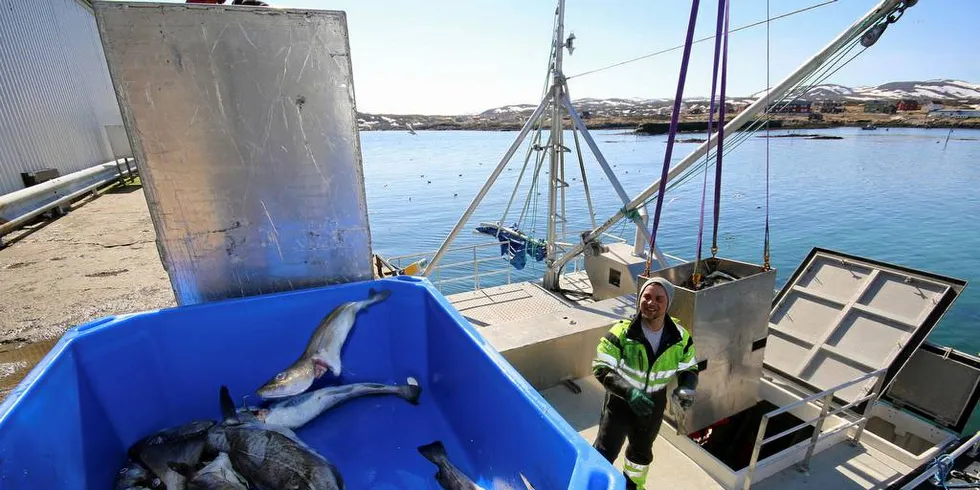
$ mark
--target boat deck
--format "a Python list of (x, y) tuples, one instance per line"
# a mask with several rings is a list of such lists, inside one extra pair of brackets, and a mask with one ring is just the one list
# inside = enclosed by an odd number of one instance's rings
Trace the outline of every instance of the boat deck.
[(590, 298), (592, 290), (585, 271), (580, 271), (561, 276), (561, 289), (569, 292), (564, 298), (550, 292), (538, 283), (522, 282), (487, 288), (451, 295), (447, 297), (451, 304), (468, 320), (476, 327), (481, 327), (510, 322), (514, 322), (592, 302)]
[[(890, 457), (863, 444), (855, 447), (847, 443), (842, 443), (814, 455), (811, 461), (809, 473), (803, 473), (791, 467), (752, 485), (753, 489), (769, 490), (784, 489), (884, 489), (913, 470)], [(662, 437), (658, 437), (653, 446), (654, 459), (648, 475), (647, 489), (715, 490), (725, 488), (704, 471), (698, 464), (668, 442)], [(585, 440), (592, 444), (597, 434), (599, 419), (604, 393), (602, 386), (593, 377), (584, 377), (574, 381), (583, 390), (577, 395), (564, 385), (558, 385), (541, 391), (542, 395)], [(615, 464), (616, 468), (622, 469), (625, 446)]]
[[(569, 293), (558, 295), (546, 290), (539, 283), (523, 282), (452, 295), (447, 298), (474, 326), (483, 329), (489, 341), (517, 367), (540, 366), (542, 361), (551, 366), (571, 358), (577, 359), (594, 349), (594, 344), (569, 346), (556, 347), (554, 337), (597, 327), (629, 314), (627, 310), (634, 300), (628, 297), (595, 302), (590, 299), (591, 287), (584, 271), (563, 275), (561, 287)], [(802, 473), (793, 466), (753, 484), (757, 489), (883, 489), (912, 470), (894, 459), (863, 444), (856, 447), (842, 443), (814, 455), (809, 473)], [(537, 374), (527, 379), (540, 388), (540, 393), (573, 428), (590, 444), (596, 438), (604, 391), (602, 387), (584, 368), (572, 377), (582, 391), (577, 394), (556, 380), (543, 385)], [(663, 437), (658, 437), (653, 446), (654, 460), (651, 467), (646, 488), (667, 488), (701, 490), (712, 490), (725, 488), (697, 463)], [(546, 349), (559, 350), (558, 357), (545, 361), (540, 357), (545, 351), (533, 351), (531, 365), (522, 361), (523, 357), (513, 354), (537, 342)], [(622, 469), (623, 453), (614, 464)], [(565, 325), (571, 319), (577, 322), (572, 329)], [(706, 453), (695, 457), (710, 458)]]

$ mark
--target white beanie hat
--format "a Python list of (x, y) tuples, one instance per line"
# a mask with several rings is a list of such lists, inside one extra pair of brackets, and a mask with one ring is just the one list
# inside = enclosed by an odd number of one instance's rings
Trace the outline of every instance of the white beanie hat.
[(656, 276), (647, 279), (643, 284), (642, 288), (641, 288), (637, 297), (637, 303), (639, 303), (641, 296), (646, 288), (654, 284), (658, 284), (665, 290), (667, 298), (667, 309), (671, 305), (674, 293), (674, 286), (670, 281), (662, 277)]

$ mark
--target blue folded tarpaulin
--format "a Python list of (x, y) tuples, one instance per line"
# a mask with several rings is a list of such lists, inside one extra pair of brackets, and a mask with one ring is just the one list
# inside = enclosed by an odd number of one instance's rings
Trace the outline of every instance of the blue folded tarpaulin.
[(500, 241), (501, 255), (509, 257), (509, 262), (518, 270), (523, 269), (527, 261), (526, 257), (530, 256), (539, 262), (546, 257), (546, 247), (544, 241), (526, 237), (515, 225), (509, 228), (503, 227), (498, 224), (483, 223), (476, 228), (478, 232), (494, 236)]

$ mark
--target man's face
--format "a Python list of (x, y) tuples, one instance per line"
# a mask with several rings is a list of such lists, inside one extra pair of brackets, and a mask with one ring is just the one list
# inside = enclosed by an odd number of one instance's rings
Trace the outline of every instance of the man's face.
[(667, 307), (667, 296), (664, 288), (657, 283), (643, 289), (639, 305), (641, 314), (644, 319), (649, 321), (661, 318), (665, 315)]

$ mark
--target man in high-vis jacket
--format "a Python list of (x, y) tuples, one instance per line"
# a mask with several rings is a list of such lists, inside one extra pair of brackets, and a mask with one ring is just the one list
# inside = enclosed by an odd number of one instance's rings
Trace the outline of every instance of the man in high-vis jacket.
[(693, 403), (698, 369), (692, 336), (678, 322), (667, 314), (673, 295), (673, 285), (664, 278), (655, 277), (646, 280), (638, 296), (638, 312), (633, 318), (618, 322), (600, 339), (592, 366), (594, 374), (606, 390), (597, 439), (593, 445), (611, 464), (617, 458), (624, 443), (628, 439), (623, 472), (626, 477), (628, 489), (644, 488), (649, 465), (652, 460), (652, 445), (658, 434), (667, 402), (666, 387), (673, 376), (677, 375), (678, 387), (671, 393), (675, 403), (685, 410)]

